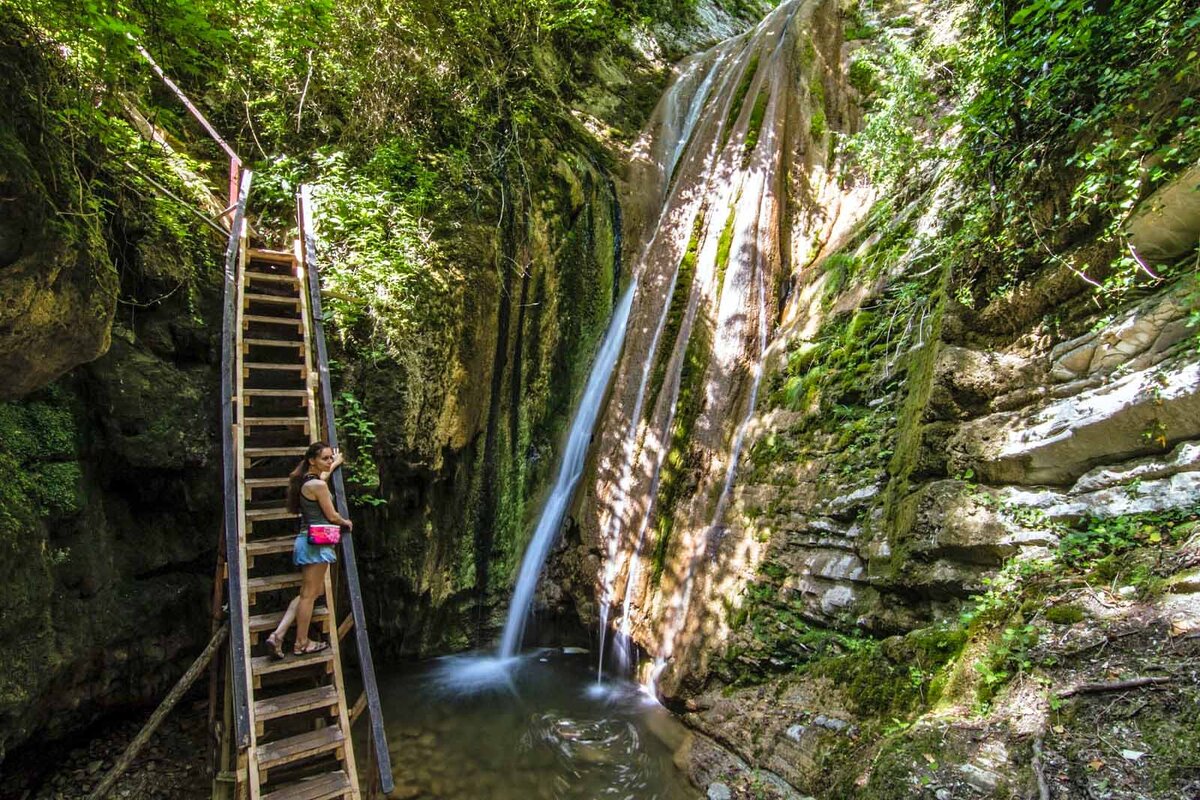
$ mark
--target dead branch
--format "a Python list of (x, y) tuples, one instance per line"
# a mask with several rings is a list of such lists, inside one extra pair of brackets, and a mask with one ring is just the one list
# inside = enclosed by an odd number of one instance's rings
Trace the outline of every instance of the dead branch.
[(1080, 694), (1090, 694), (1120, 691), (1171, 682), (1173, 678), (1169, 676), (1147, 676), (1121, 681), (1090, 683), (1081, 684), (1059, 693), (1058, 698), (1064, 698)]
[(1037, 780), (1039, 796), (1039, 800), (1050, 800), (1050, 794), (1048, 784), (1044, 772), (1041, 758), (1043, 740), (1039, 737), (1033, 742), (1033, 753), (1031, 765)]

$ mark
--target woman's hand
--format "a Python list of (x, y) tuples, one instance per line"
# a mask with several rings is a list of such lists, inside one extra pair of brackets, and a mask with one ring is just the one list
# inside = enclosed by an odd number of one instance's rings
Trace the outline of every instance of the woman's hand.
[(349, 531), (352, 531), (353, 525), (352, 521), (349, 519), (343, 518), (341, 524), (343, 526)]
[(344, 463), (344, 456), (341, 454), (340, 449), (334, 448), (333, 451), (333, 459), (329, 471), (331, 472), (335, 470)]

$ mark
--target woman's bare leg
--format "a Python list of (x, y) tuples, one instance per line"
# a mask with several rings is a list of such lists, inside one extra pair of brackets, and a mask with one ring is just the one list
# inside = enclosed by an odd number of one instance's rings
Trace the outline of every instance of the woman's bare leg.
[(304, 565), (297, 612), (297, 631), (295, 645), (296, 651), (303, 651), (309, 643), (309, 628), (316, 599), (323, 594), (325, 574), (328, 568), (328, 563)]
[(300, 600), (299, 592), (290, 602), (279, 624), (270, 637), (281, 646), (289, 628), (297, 616), (298, 607)]

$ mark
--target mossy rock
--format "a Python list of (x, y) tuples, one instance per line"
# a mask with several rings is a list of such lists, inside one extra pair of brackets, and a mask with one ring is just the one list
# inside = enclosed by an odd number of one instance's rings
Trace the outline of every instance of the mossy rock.
[(1085, 617), (1085, 613), (1080, 606), (1072, 604), (1061, 604), (1048, 608), (1044, 613), (1044, 617), (1051, 622), (1062, 625), (1072, 625), (1082, 621)]

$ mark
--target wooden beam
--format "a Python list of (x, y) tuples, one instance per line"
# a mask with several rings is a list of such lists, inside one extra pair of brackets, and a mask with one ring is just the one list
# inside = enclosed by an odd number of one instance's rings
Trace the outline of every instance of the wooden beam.
[[(367, 699), (373, 752), (382, 792), (386, 794), (393, 791), (394, 783), (369, 639), (353, 540), (352, 531), (345, 531), (341, 540), (342, 560), (352, 612), (360, 670)], [(334, 409), (328, 365), (328, 353), (324, 334), (320, 284), (316, 261), (316, 240), (311, 217), (312, 203), (310, 186), (302, 185), (297, 197), (297, 214), (302, 262), (307, 283), (312, 324), (312, 335), (317, 351), (316, 366), (318, 373), (320, 398), (325, 418), (326, 442), (332, 447), (337, 447), (337, 437), (334, 422)], [(349, 517), (342, 471), (337, 469), (331, 477), (337, 509), (342, 516)]]
[(363, 692), (358, 697), (349, 713), (350, 724), (353, 725), (366, 708), (367, 704), (367, 696), (365, 692)]

